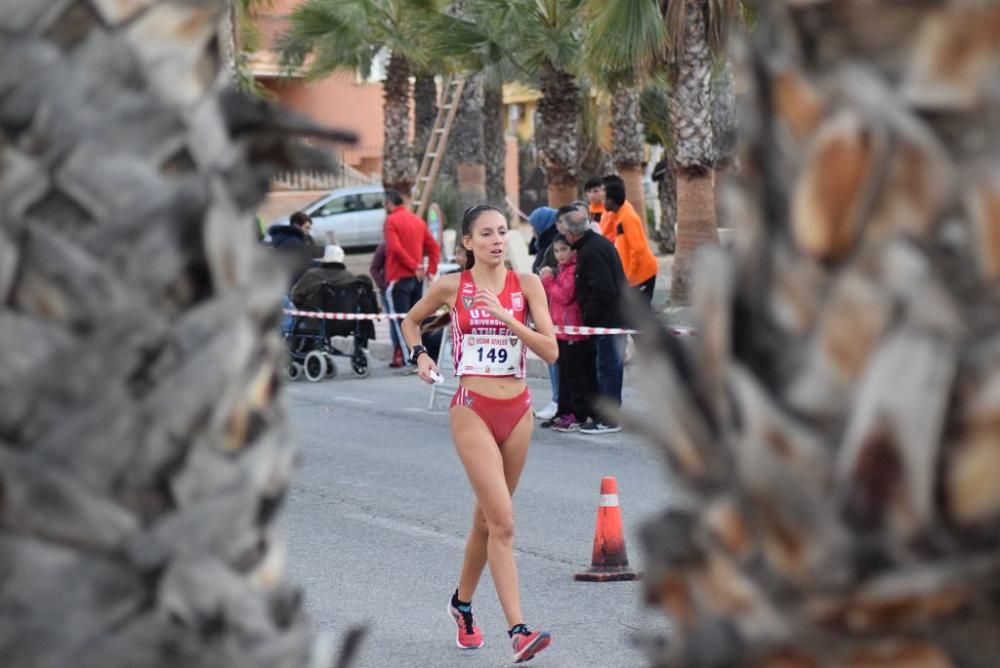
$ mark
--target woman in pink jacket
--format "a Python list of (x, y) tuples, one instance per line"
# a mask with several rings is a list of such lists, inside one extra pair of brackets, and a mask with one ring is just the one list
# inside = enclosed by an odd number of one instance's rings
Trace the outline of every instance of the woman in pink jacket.
[(543, 422), (541, 426), (564, 432), (577, 431), (589, 419), (593, 419), (594, 413), (589, 403), (596, 390), (596, 350), (592, 337), (562, 332), (558, 328), (583, 325), (581, 310), (575, 295), (576, 254), (565, 237), (560, 235), (553, 240), (553, 249), (558, 265), (556, 270), (546, 266), (539, 273), (548, 298), (553, 324), (557, 327), (557, 341), (559, 348), (559, 398), (556, 416), (551, 420)]

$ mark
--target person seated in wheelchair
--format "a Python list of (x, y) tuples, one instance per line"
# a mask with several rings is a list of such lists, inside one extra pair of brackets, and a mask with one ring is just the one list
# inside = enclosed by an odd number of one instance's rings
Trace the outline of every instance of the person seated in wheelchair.
[[(317, 265), (307, 270), (292, 288), (290, 296), (295, 307), (302, 310), (347, 313), (380, 313), (372, 280), (367, 276), (358, 276), (346, 269), (344, 249), (337, 245), (327, 245)], [(321, 320), (303, 317), (296, 324), (296, 334), (312, 333), (321, 330), (325, 332), (326, 337), (341, 335), (354, 336), (356, 345), (366, 349), (368, 340), (375, 338), (374, 322), (370, 320), (353, 321), (349, 320)]]

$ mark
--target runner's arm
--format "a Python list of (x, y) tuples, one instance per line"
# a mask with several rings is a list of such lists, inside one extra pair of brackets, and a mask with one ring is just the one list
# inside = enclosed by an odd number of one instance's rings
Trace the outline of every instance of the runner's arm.
[[(432, 315), (443, 305), (451, 305), (456, 297), (458, 289), (460, 274), (449, 274), (432, 283), (425, 294), (410, 310), (401, 323), (401, 330), (408, 350), (421, 343), (420, 325), (428, 317)], [(437, 372), (437, 365), (429, 355), (421, 355), (418, 361), (418, 365), (420, 378), (426, 382), (432, 382), (428, 374), (432, 370)]]
[(554, 364), (558, 358), (558, 347), (544, 289), (537, 275), (520, 273), (519, 277), (523, 293), (527, 301), (527, 307), (535, 326), (534, 330), (508, 314), (509, 322), (506, 323), (515, 335), (523, 341), (528, 348), (548, 364)]

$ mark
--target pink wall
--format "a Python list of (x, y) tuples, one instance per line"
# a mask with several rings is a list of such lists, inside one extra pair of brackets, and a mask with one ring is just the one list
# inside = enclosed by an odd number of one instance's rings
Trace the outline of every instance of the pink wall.
[[(368, 173), (380, 173), (383, 141), (383, 114), (382, 87), (380, 83), (359, 82), (353, 72), (341, 71), (321, 80), (308, 82), (303, 79), (259, 78), (258, 82), (274, 94), (279, 101), (296, 111), (321, 124), (354, 131), (360, 136), (356, 145), (339, 147), (347, 163)], [(302, 0), (274, 0), (271, 4), (256, 13), (256, 22), (264, 37), (264, 47), (270, 46), (274, 38), (287, 28), (286, 16)]]
[(273, 93), (283, 104), (321, 124), (351, 130), (357, 133), (359, 138), (356, 147), (342, 146), (341, 150), (347, 163), (357, 167), (366, 167), (365, 171), (380, 170), (383, 139), (383, 115), (382, 86), (378, 83), (358, 83), (354, 74), (350, 72), (338, 72), (314, 83), (299, 79), (264, 79), (259, 82)]

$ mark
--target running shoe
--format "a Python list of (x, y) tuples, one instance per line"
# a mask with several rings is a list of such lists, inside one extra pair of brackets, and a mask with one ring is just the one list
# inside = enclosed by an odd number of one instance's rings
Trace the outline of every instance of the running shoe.
[(452, 605), (449, 600), (448, 607), (448, 612), (456, 623), (457, 627), (456, 646), (461, 649), (477, 649), (482, 647), (484, 640), (479, 628), (474, 625), (471, 604), (467, 610), (463, 610)]
[(608, 434), (622, 431), (619, 425), (598, 421), (596, 422), (589, 422), (581, 427), (578, 431), (582, 434)]
[(551, 642), (551, 636), (548, 632), (542, 631), (530, 631), (525, 625), (519, 624), (511, 635), (514, 654), (514, 663), (519, 663), (529, 661), (537, 654), (549, 646)]

